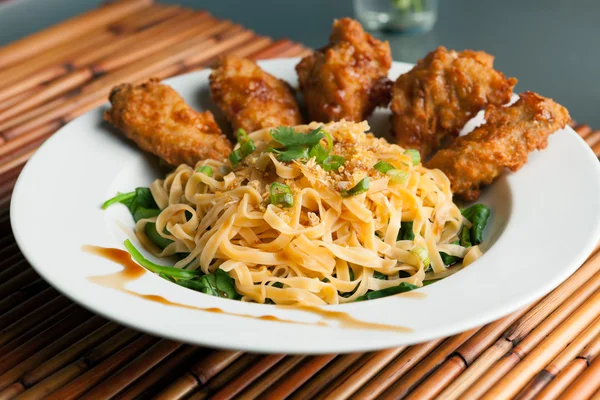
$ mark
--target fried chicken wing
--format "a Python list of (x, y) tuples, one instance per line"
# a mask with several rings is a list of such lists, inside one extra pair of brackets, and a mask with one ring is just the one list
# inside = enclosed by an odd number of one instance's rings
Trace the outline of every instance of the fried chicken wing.
[(401, 146), (419, 150), (424, 159), (441, 146), (444, 139), (453, 140), (467, 121), (488, 104), (499, 105), (506, 104), (510, 99), (513, 88), (517, 81), (513, 78), (507, 78), (501, 73), (493, 69), (494, 57), (486, 53), (467, 50), (462, 52), (449, 51), (443, 47), (439, 47), (417, 63), (411, 71), (400, 76), (393, 85), (392, 96), (392, 130)]
[(210, 158), (220, 160), (228, 156), (231, 150), (231, 144), (217, 125), (210, 111), (199, 113), (190, 108), (176, 91), (170, 87), (162, 84), (155, 78), (145, 83), (137, 86), (129, 84), (122, 84), (113, 88), (109, 97), (112, 107), (104, 113), (104, 118), (137, 144), (141, 148), (158, 156), (169, 164), (176, 166), (183, 163), (194, 166), (197, 161)]
[(547, 145), (549, 135), (566, 126), (570, 120), (569, 112), (562, 106), (535, 93), (525, 92), (520, 95), (520, 100), (508, 107), (489, 105), (485, 113), (486, 123), (465, 136), (459, 137), (449, 148), (438, 151), (425, 166), (429, 168), (439, 168), (449, 177), (453, 193), (471, 202), (479, 197), (481, 186), (489, 184), (502, 173), (505, 167), (515, 171), (527, 162), (529, 152), (544, 149)]
[(291, 87), (287, 82), (276, 78), (264, 71), (253, 61), (230, 55), (221, 59), (210, 76), (210, 87), (212, 99), (230, 121), (234, 130), (241, 128), (249, 132), (270, 127), (302, 125), (302, 118)]
[(349, 18), (343, 18), (334, 22), (329, 45), (302, 59), (296, 67), (299, 79), (300, 88), (303, 93), (309, 116), (312, 121), (329, 122), (343, 119), (357, 122), (366, 119), (377, 106), (385, 106), (389, 103), (391, 84), (387, 76), (391, 63), (391, 50), (388, 42), (382, 42), (365, 32), (359, 22)]

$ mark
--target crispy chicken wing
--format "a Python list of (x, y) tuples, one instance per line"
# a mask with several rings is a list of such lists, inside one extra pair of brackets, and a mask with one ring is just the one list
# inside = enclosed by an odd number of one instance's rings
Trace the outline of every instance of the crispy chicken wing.
[(122, 84), (113, 88), (109, 97), (112, 107), (104, 113), (104, 118), (137, 144), (141, 148), (158, 156), (171, 165), (176, 166), (183, 163), (194, 166), (197, 161), (209, 158), (220, 160), (228, 156), (231, 150), (231, 144), (217, 125), (210, 111), (199, 113), (190, 108), (176, 91), (170, 87), (162, 84), (156, 79), (152, 79), (146, 83), (136, 86), (129, 84)]
[(292, 90), (288, 83), (273, 76), (262, 70), (255, 62), (230, 55), (221, 59), (210, 76), (210, 86), (212, 99), (230, 121), (234, 130), (241, 128), (249, 132), (269, 127), (302, 125), (302, 118)]
[(530, 92), (524, 92), (516, 103), (508, 107), (489, 105), (485, 113), (486, 123), (465, 136), (459, 137), (449, 148), (438, 151), (425, 166), (429, 168), (438, 168), (447, 175), (451, 183), (453, 193), (469, 201), (477, 200), (480, 193), (480, 186), (489, 184), (507, 168), (516, 171), (527, 162), (528, 152), (543, 149), (547, 146), (549, 135), (562, 128), (570, 121), (569, 113), (565, 108), (551, 100)]
[(463, 126), (470, 119), (487, 104), (500, 105), (506, 104), (510, 99), (516, 79), (512, 78), (507, 79), (503, 74), (493, 69), (493, 56), (486, 53), (467, 50), (462, 52), (448, 51), (443, 47), (439, 47), (417, 63), (411, 71), (400, 76), (394, 84), (392, 92), (392, 128), (400, 145), (404, 147), (418, 149), (424, 159), (438, 148), (445, 138), (452, 139), (456, 137)]
[(357, 122), (366, 119), (373, 111), (376, 106), (385, 106), (389, 103), (391, 83), (386, 76), (391, 65), (391, 50), (388, 42), (382, 42), (365, 32), (359, 22), (349, 18), (343, 18), (334, 22), (329, 45), (302, 59), (296, 67), (299, 79), (300, 88), (303, 93), (309, 116), (312, 121), (329, 122), (343, 119)]

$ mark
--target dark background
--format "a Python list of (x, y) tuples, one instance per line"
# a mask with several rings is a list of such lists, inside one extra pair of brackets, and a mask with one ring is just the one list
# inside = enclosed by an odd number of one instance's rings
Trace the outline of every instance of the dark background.
[[(600, 129), (600, 110), (596, 102), (600, 95), (600, 0), (508, 0), (488, 1), (466, 0), (440, 0), (438, 22), (433, 31), (422, 36), (380, 35), (390, 41), (394, 60), (414, 62), (439, 45), (459, 50), (467, 48), (486, 51), (496, 56), (496, 67), (507, 75), (519, 78), (516, 92), (532, 90), (553, 98), (568, 107), (574, 119)], [(261, 34), (277, 38), (286, 37), (312, 47), (325, 45), (334, 18), (353, 15), (353, 5), (351, 0), (163, 0), (167, 4), (176, 4), (208, 10), (217, 17), (231, 19)], [(26, 35), (98, 6), (102, 0), (16, 0), (0, 5), (0, 45), (8, 43)]]

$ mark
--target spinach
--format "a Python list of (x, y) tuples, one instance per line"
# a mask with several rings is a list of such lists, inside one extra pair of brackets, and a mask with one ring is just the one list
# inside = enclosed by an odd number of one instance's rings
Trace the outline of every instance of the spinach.
[(386, 275), (380, 272), (376, 271), (374, 271), (373, 276), (375, 279), (388, 280), (388, 275)]
[(201, 277), (188, 280), (178, 280), (176, 283), (181, 286), (203, 293), (213, 296), (237, 300), (241, 298), (241, 297), (235, 290), (234, 280), (226, 272), (221, 269), (217, 269), (214, 273), (201, 276)]
[(459, 242), (461, 246), (466, 247), (470, 247), (472, 246), (470, 233), (470, 229), (463, 225), (463, 226), (460, 233), (459, 234), (460, 240)]
[(128, 238), (124, 243), (125, 247), (135, 261), (148, 270), (152, 272), (180, 279), (191, 279), (202, 275), (201, 271), (188, 270), (172, 267), (158, 265), (147, 259), (136, 249)]
[(418, 286), (404, 282), (397, 286), (379, 290), (374, 291), (370, 291), (363, 295), (357, 298), (356, 301), (360, 301), (369, 300), (386, 297), (400, 293), (407, 292), (419, 288)]
[(398, 235), (397, 240), (414, 240), (415, 236), (413, 230), (413, 221), (402, 221), (401, 224), (400, 230)]
[(462, 215), (466, 218), (472, 223), (472, 227), (470, 229), (470, 242), (474, 245), (479, 245), (482, 241), (483, 231), (487, 223), (490, 216), (490, 208), (482, 204), (476, 204), (466, 209), (462, 210)]
[(448, 267), (457, 263), (461, 260), (461, 258), (454, 256), (448, 255), (447, 253), (441, 252), (440, 251), (440, 255), (442, 259), (442, 260), (446, 267)]
[[(173, 241), (162, 236), (157, 232), (155, 223), (147, 223), (144, 228), (146, 234), (149, 239), (161, 249), (163, 249), (173, 242)], [(164, 233), (167, 233), (166, 228)]]

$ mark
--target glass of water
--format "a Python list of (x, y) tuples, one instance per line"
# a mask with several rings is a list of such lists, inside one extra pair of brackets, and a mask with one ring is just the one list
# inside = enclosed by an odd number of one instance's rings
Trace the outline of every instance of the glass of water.
[(377, 30), (412, 33), (422, 33), (430, 31), (433, 27), (437, 18), (438, 0), (354, 0), (354, 8), (357, 19), (369, 30)]

